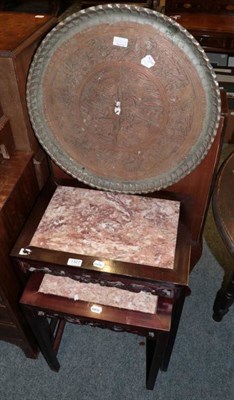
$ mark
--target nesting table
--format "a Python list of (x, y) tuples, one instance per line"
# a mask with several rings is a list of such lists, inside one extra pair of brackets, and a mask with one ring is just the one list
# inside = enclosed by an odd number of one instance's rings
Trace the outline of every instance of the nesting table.
[(63, 330), (64, 323), (57, 329), (53, 340), (51, 340), (51, 329), (47, 322), (47, 316), (62, 321), (109, 328), (115, 331), (125, 331), (146, 336), (148, 352), (147, 387), (152, 389), (159, 369), (167, 369), (185, 296), (189, 293), (188, 285), (190, 250), (190, 235), (183, 224), (183, 210), (179, 201), (151, 198), (60, 186), (54, 188), (52, 182), (41, 195), (11, 254), (24, 272), (31, 275), (24, 291), (21, 301), (25, 314), (46, 359), (52, 370), (59, 370), (59, 365), (56, 354)]

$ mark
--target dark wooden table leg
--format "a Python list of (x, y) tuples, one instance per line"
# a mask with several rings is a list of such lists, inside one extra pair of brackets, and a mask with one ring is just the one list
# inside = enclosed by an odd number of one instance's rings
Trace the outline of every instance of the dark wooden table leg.
[(27, 307), (22, 305), (23, 312), (38, 343), (39, 347), (49, 366), (53, 371), (57, 372), (60, 367), (55, 351), (53, 349), (53, 344), (51, 340), (51, 331), (50, 326), (45, 316), (39, 316), (32, 310)]
[(185, 299), (186, 293), (185, 289), (183, 289), (182, 288), (180, 297), (175, 301), (173, 308), (172, 315), (171, 330), (170, 330), (168, 343), (163, 359), (161, 367), (160, 367), (162, 371), (167, 371), (171, 356), (176, 336), (181, 316), (184, 303)]
[(218, 291), (216, 297), (213, 308), (214, 313), (213, 315), (213, 319), (218, 322), (220, 322), (225, 314), (229, 311), (230, 306), (233, 304), (234, 300), (234, 274), (233, 272), (232, 278), (229, 283), (226, 289), (222, 288)]
[(159, 370), (162, 362), (165, 350), (167, 345), (169, 334), (169, 332), (163, 332), (159, 331), (156, 335), (156, 340), (154, 339), (147, 338), (146, 341), (146, 388), (150, 390), (153, 390), (158, 373)]

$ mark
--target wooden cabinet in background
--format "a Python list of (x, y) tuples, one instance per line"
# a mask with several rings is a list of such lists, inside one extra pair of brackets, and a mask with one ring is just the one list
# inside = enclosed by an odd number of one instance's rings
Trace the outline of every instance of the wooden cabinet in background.
[(193, 12), (205, 12), (210, 13), (208, 12), (217, 13), (227, 13), (234, 12), (234, 1), (232, 0), (166, 0), (166, 13), (173, 12), (182, 12), (186, 11)]
[(32, 57), (40, 41), (56, 22), (55, 18), (47, 15), (38, 17), (32, 14), (0, 12), (0, 141), (0, 339), (14, 344), (20, 347), (28, 357), (35, 357), (37, 353), (37, 347), (33, 336), (26, 322), (19, 306), (19, 300), (22, 289), (19, 279), (16, 275), (9, 258), (9, 253), (25, 222), (38, 196), (48, 177), (48, 171), (47, 160), (34, 135), (29, 119), (26, 103), (26, 80)]
[(18, 303), (22, 288), (10, 262), (8, 255), (25, 222), (40, 191), (38, 181), (35, 170), (33, 154), (15, 151), (9, 159), (3, 159), (0, 154), (0, 340), (4, 340), (17, 345), (22, 348), (25, 353), (28, 357), (35, 357), (36, 353), (36, 346), (32, 335), (25, 322), (25, 320)]
[(39, 43), (45, 35), (56, 23), (56, 18), (48, 15), (43, 16), (32, 14), (0, 12), (0, 100), (2, 107), (4, 113), (10, 122), (13, 134), (16, 149), (23, 151), (36, 151), (39, 146), (32, 130), (28, 115), (26, 104), (26, 81), (30, 63), (33, 55)]
[[(214, 2), (214, 7), (207, 8), (205, 12), (194, 12), (201, 11), (202, 7), (198, 9), (199, 3), (204, 3), (203, 6), (209, 2), (191, 1), (187, 2), (179, 1), (166, 1), (166, 13), (177, 22), (188, 30), (197, 40), (206, 52), (209, 59), (214, 68), (220, 87), (226, 89), (229, 110), (227, 122), (227, 127), (224, 136), (224, 141), (234, 143), (234, 125), (233, 110), (234, 88), (234, 14), (231, 13), (231, 3), (233, 3), (233, 12), (234, 10), (234, 2), (225, 1), (221, 3), (220, 1)], [(191, 9), (183, 7), (183, 4), (192, 4)], [(219, 13), (213, 13), (222, 5)]]

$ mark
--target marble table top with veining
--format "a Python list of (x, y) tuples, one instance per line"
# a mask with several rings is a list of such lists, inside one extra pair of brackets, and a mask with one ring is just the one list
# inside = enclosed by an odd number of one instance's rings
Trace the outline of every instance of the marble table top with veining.
[(30, 245), (42, 248), (103, 258), (133, 263), (173, 269), (179, 215), (180, 203), (176, 201), (165, 200), (139, 196), (97, 191), (96, 190), (59, 186), (56, 190), (31, 241)]
[(46, 273), (39, 288), (39, 292), (46, 294), (50, 294), (72, 299), (75, 301), (83, 301), (91, 303), (105, 305), (120, 308), (154, 314), (156, 312), (158, 296), (152, 295), (151, 293), (143, 292), (136, 293), (118, 288), (101, 286), (98, 284), (79, 282), (67, 277), (53, 276)]

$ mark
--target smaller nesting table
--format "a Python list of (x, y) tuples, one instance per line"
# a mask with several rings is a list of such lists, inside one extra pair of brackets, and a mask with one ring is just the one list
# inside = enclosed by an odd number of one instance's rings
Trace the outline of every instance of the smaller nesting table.
[[(217, 228), (221, 236), (223, 241), (232, 257), (234, 257), (234, 182), (234, 152), (229, 155), (220, 168), (213, 197), (213, 213)], [(213, 308), (214, 312), (213, 317), (216, 321), (221, 321), (224, 315), (228, 312), (229, 308), (234, 302), (234, 271), (231, 279), (226, 287), (221, 287), (216, 296)]]

